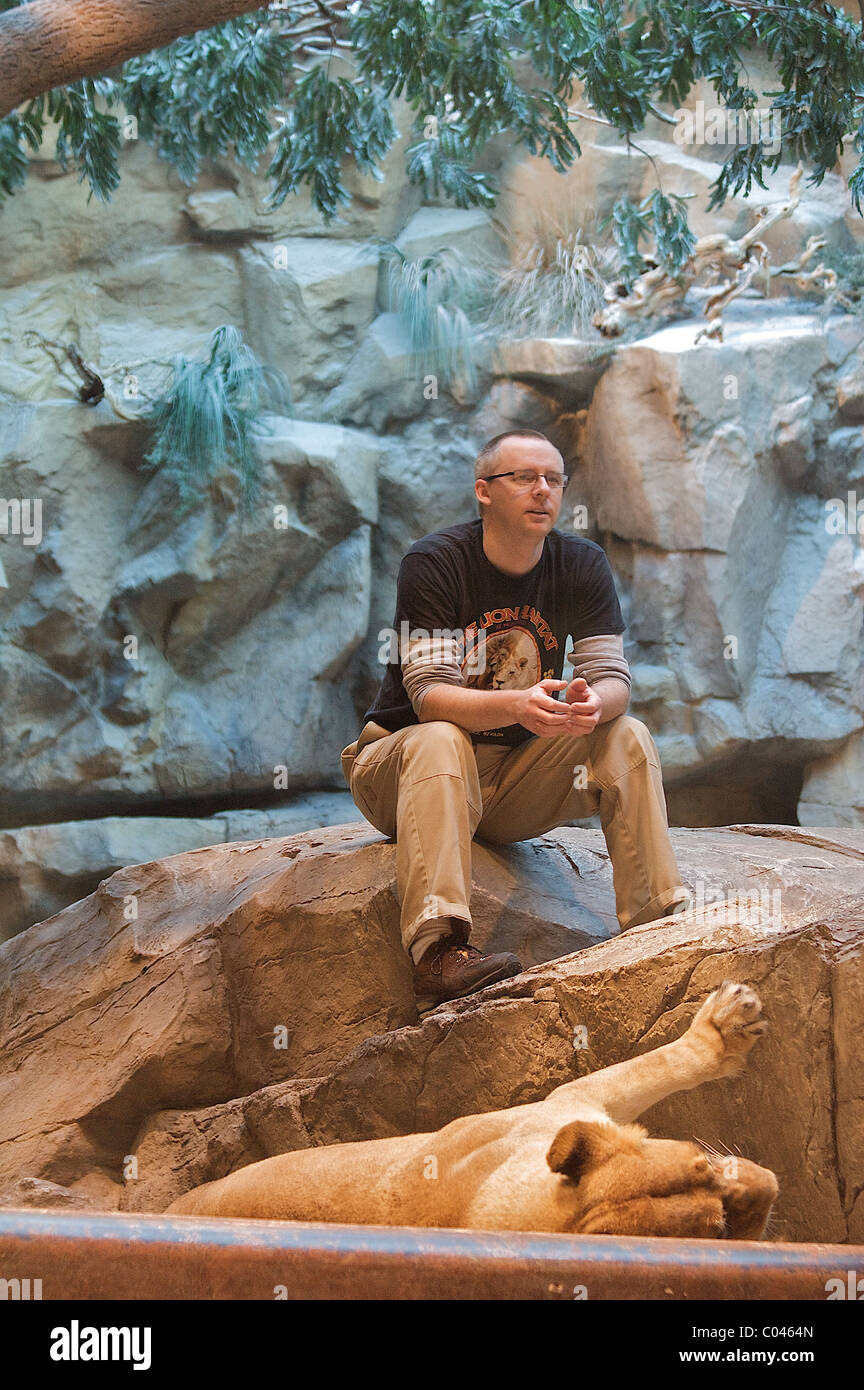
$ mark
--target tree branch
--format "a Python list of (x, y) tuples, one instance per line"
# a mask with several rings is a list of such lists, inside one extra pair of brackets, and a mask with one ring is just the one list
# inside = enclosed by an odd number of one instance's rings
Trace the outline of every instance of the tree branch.
[[(265, 7), (260, 0), (63, 0), (34, 0), (0, 14), (0, 119), (27, 100), (81, 78), (104, 74), (115, 64), (166, 46), (177, 39)], [(314, 16), (317, 28), (333, 24), (344, 17), (350, 0), (331, 0), (324, 6), (312, 1), (292, 7), (294, 23)], [(286, 15), (285, 29), (290, 33), (293, 26)]]

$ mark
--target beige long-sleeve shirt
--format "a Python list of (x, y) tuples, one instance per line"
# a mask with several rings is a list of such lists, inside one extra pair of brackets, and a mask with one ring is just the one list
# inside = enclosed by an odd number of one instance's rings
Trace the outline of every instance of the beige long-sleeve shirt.
[[(424, 635), (407, 642), (400, 653), (403, 685), (418, 719), (423, 700), (429, 688), (436, 683), (466, 685), (460, 666), (458, 640), (451, 637), (431, 637)], [(623, 637), (620, 633), (588, 637), (576, 642), (565, 659), (573, 665), (573, 678), (581, 676), (591, 685), (601, 678), (615, 678), (625, 683), (629, 692), (631, 685), (629, 666), (623, 654)]]

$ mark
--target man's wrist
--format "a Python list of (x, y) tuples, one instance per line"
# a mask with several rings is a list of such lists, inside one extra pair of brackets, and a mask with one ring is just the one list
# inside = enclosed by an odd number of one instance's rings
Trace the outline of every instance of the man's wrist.
[(504, 707), (506, 724), (519, 723), (518, 691), (508, 689), (501, 692), (507, 698), (502, 702)]
[(593, 683), (591, 688), (601, 700), (601, 708), (598, 723), (603, 723), (617, 717), (626, 711), (629, 704), (630, 688), (628, 682), (611, 676), (600, 678)]

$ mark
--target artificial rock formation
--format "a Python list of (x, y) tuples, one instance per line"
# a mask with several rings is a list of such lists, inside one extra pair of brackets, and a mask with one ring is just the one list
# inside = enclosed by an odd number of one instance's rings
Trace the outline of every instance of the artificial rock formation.
[[(625, 649), (633, 675), (631, 712), (647, 722), (661, 751), (671, 822), (698, 826), (745, 820), (861, 825), (861, 742), (864, 725), (864, 569), (855, 506), (864, 514), (864, 320), (801, 299), (744, 297), (729, 306), (724, 344), (695, 341), (703, 321), (697, 295), (674, 324), (623, 342), (525, 334), (481, 352), (476, 389), (440, 381), (431, 395), (417, 375), (406, 328), (388, 300), (378, 238), (390, 238), (411, 258), (447, 245), (502, 259), (507, 252), (487, 211), (445, 207), (408, 182), (403, 161), (411, 124), (400, 107), (401, 137), (386, 158), (383, 181), (346, 172), (356, 202), (328, 227), (301, 193), (268, 209), (264, 179), (219, 161), (207, 166), (192, 191), (140, 141), (123, 146), (121, 186), (105, 208), (43, 151), (28, 184), (3, 206), (4, 233), (17, 252), (0, 271), (0, 472), (2, 497), (42, 501), (42, 539), (0, 536), (0, 826), (28, 843), (0, 846), (0, 872), (10, 903), (1, 931), (17, 930), (71, 900), (117, 866), (117, 833), (79, 835), (81, 863), (35, 869), (30, 830), (82, 820), (197, 821), (313, 791), (345, 792), (338, 752), (352, 739), (381, 679), (401, 555), (421, 535), (475, 515), (472, 459), (483, 440), (512, 425), (543, 429), (561, 446), (571, 476), (558, 524), (602, 543), (613, 566), (626, 620)], [(172, 353), (198, 354), (221, 322), (235, 323), (261, 358), (288, 374), (295, 417), (261, 420), (261, 492), (247, 514), (228, 475), (190, 515), (180, 515), (172, 489), (140, 468), (149, 441), (141, 425), (76, 400), (77, 384), (26, 331), (58, 343), (74, 340), (114, 393), (153, 390)], [(641, 161), (604, 125), (579, 124), (583, 156), (565, 176), (499, 140), (487, 153), (489, 170), (502, 176), (501, 220), (524, 240), (539, 208), (555, 217), (569, 207), (603, 216), (623, 190), (642, 198), (657, 169), (667, 190), (706, 194), (725, 149), (677, 146), (667, 124), (650, 119)], [(848, 251), (860, 240), (860, 221), (850, 208), (847, 159), (769, 232), (774, 262), (795, 257), (815, 232)], [(780, 166), (757, 199), (734, 198), (712, 215), (690, 204), (694, 231), (741, 234), (762, 202), (786, 198), (792, 165)], [(167, 852), (144, 830), (124, 836), (126, 862)], [(828, 529), (828, 503), (856, 498), (843, 531)], [(226, 834), (193, 829), (178, 849)]]
[(237, 809), (206, 817), (156, 816), (104, 817), (0, 830), (0, 942), (93, 892), (102, 879), (129, 865), (145, 863), (189, 850), (237, 840), (292, 835), (313, 825), (322, 827), (357, 819), (360, 815), (348, 791), (309, 793), (268, 809)]
[(744, 1076), (671, 1098), (644, 1117), (655, 1133), (703, 1140), (773, 1167), (782, 1186), (772, 1233), (776, 1239), (864, 1241), (864, 1123), (858, 1065), (864, 1019), (864, 839), (860, 831), (745, 825), (712, 831), (672, 830), (673, 845), (695, 901), (689, 913), (617, 935), (608, 856), (598, 831), (566, 828), (509, 848), (475, 844), (472, 911), (478, 945), (519, 951), (527, 969), (512, 980), (438, 1009), (419, 1023), (414, 1007), (410, 965), (399, 942), (393, 844), (360, 823), (274, 840), (213, 846), (115, 873), (92, 896), (0, 946), (0, 1202), (10, 1205), (88, 1204), (97, 1208), (158, 1211), (183, 1190), (265, 1156), (298, 1147), (434, 1129), (459, 1115), (536, 1100), (565, 1080), (677, 1037), (706, 994), (727, 976), (757, 987), (770, 1025)]

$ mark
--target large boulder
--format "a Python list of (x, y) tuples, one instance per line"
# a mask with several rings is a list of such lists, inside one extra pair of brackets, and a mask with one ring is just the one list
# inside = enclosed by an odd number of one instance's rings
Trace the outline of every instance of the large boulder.
[(672, 831), (673, 843), (694, 903), (686, 914), (616, 935), (610, 867), (600, 832), (570, 828), (510, 847), (474, 845), (472, 911), (478, 945), (518, 950), (527, 969), (513, 980), (437, 1010), (419, 1023), (414, 1006), (410, 964), (400, 945), (392, 844), (360, 824), (271, 841), (227, 844), (114, 873), (95, 894), (0, 947), (3, 1046), (0, 1091), (0, 1189), (13, 1193), (7, 1204), (40, 1201), (46, 1183), (85, 1196), (93, 1206), (159, 1211), (179, 1192), (260, 1157), (298, 1147), (438, 1128), (456, 1116), (539, 1099), (565, 1080), (656, 1046), (680, 1033), (706, 993), (728, 975), (758, 987), (771, 1028), (743, 1077), (670, 1098), (645, 1118), (656, 1131), (728, 1147), (777, 1170), (781, 1186), (774, 1235), (794, 1240), (864, 1240), (861, 1105), (856, 1063), (864, 1021), (861, 968), (864, 945), (864, 839), (860, 832), (745, 825), (712, 831)]
[[(262, 489), (250, 513), (243, 513), (231, 477), (218, 478), (208, 499), (182, 516), (172, 489), (140, 469), (152, 436), (132, 415), (162, 386), (173, 353), (199, 355), (218, 324), (234, 323), (266, 362), (287, 372), (296, 414), (316, 414), (378, 316), (379, 237), (398, 238), (421, 208), (422, 189), (408, 180), (404, 160), (416, 113), (398, 99), (393, 107), (398, 133), (377, 178), (345, 162), (345, 182), (355, 201), (328, 225), (303, 190), (273, 209), (265, 175), (222, 160), (207, 162), (192, 189), (125, 124), (120, 186), (106, 207), (91, 199), (74, 171), (62, 172), (46, 140), (27, 183), (4, 208), (4, 227), (23, 255), (1, 269), (0, 331), (9, 347), (0, 364), (0, 461), (4, 499), (39, 499), (43, 532), (34, 545), (14, 533), (3, 537), (0, 583), (3, 605), (0, 688), (6, 716), (0, 742), (0, 825), (182, 810), (189, 818), (234, 806), (243, 795), (344, 788), (338, 755), (358, 730), (352, 654), (368, 633), (380, 441), (331, 421), (278, 420), (262, 447)], [(495, 241), (487, 214), (430, 206), (408, 232), (409, 253), (454, 234), (486, 247)], [(74, 342), (89, 365), (105, 377), (110, 395), (94, 408), (75, 399), (79, 381), (58, 346)], [(350, 75), (352, 65), (336, 58), (330, 76)]]
[(348, 790), (303, 794), (275, 807), (229, 810), (208, 817), (158, 816), (103, 817), (12, 828), (0, 831), (0, 942), (54, 914), (97, 889), (100, 881), (122, 868), (152, 861), (193, 849), (244, 839), (284, 836), (357, 819), (359, 813)]

